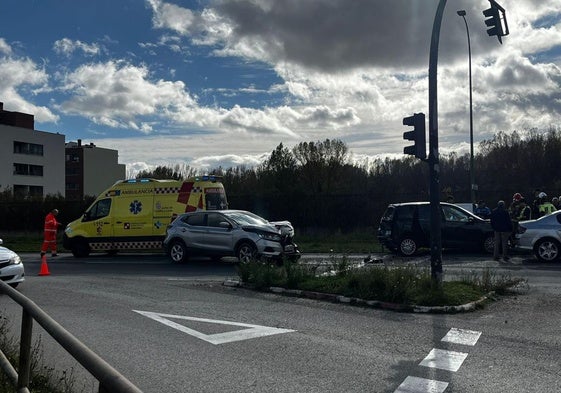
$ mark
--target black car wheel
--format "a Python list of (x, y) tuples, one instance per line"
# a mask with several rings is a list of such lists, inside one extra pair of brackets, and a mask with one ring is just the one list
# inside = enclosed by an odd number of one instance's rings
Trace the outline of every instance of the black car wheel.
[(494, 234), (493, 234), (486, 236), (483, 243), (483, 250), (487, 253), (491, 254), (494, 253), (494, 242), (495, 244)]
[(254, 245), (248, 242), (243, 242), (245, 243), (240, 244), (237, 250), (237, 251), (236, 255), (240, 263), (246, 263), (255, 260), (257, 256), (257, 251)]
[(415, 239), (409, 236), (404, 236), (401, 240), (399, 244), (399, 253), (403, 256), (411, 256), (415, 254), (416, 253), (418, 249), (418, 245)]
[(186, 261), (187, 259), (187, 249), (183, 241), (179, 240), (174, 240), (169, 249), (169, 255), (171, 259), (174, 263), (181, 263)]
[(545, 262), (550, 262), (555, 260), (559, 258), (560, 246), (559, 242), (553, 239), (541, 239), (535, 244), (534, 251), (536, 256), (540, 261)]

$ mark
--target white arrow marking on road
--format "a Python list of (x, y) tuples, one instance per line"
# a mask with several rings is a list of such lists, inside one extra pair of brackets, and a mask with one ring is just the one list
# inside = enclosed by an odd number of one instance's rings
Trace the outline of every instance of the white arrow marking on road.
[[(261, 337), (284, 333), (294, 332), (295, 330), (276, 328), (257, 325), (233, 322), (192, 317), (158, 313), (135, 310), (131, 310), (173, 328), (215, 345)], [(222, 325), (237, 326), (247, 328), (247, 329), (215, 334), (205, 334), (177, 323), (170, 320), (170, 318), (184, 320), (209, 323)]]

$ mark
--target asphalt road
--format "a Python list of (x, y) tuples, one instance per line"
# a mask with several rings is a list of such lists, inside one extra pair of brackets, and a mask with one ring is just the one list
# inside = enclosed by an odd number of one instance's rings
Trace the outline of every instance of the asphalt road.
[[(508, 274), (529, 278), (529, 289), (517, 296), (502, 298), (482, 310), (460, 314), (409, 314), (275, 295), (222, 286), (224, 279), (236, 276), (235, 265), (229, 261), (215, 263), (201, 260), (182, 265), (171, 264), (163, 255), (137, 255), (95, 256), (78, 260), (69, 255), (47, 260), (51, 275), (39, 277), (39, 256), (22, 254), (28, 278), (17, 289), (31, 299), (68, 330), (145, 392), (462, 392), (561, 392), (561, 337), (559, 330), (561, 315), (561, 264), (540, 264), (529, 256), (516, 256), (510, 265), (500, 265), (487, 256), (448, 254), (443, 257), (446, 275), (489, 267), (494, 274)], [(73, 373), (80, 392), (95, 392), (95, 383), (39, 326), (34, 325), (35, 336), (40, 337), (45, 359), (50, 366)], [(7, 296), (0, 296), (0, 311), (11, 321), (12, 331), (18, 336), (21, 311)], [(429, 263), (427, 255), (412, 260), (386, 257), (380, 258), (387, 264), (413, 263), (420, 265)], [(333, 260), (329, 255), (304, 256), (304, 260)], [(352, 261), (361, 262), (365, 256), (348, 256)]]

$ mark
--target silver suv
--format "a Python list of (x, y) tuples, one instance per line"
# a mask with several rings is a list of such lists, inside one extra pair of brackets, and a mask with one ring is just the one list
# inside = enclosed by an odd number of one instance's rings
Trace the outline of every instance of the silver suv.
[(280, 261), (284, 258), (296, 260), (301, 256), (297, 246), (293, 241), (294, 230), (289, 221), (269, 222), (261, 217), (250, 212), (238, 210), (220, 210), (216, 211), (201, 211), (181, 214), (168, 226), (164, 246), (166, 252), (174, 262), (185, 262), (189, 256), (204, 256), (219, 259), (224, 256), (236, 256), (240, 262), (247, 262), (253, 259), (269, 259)]

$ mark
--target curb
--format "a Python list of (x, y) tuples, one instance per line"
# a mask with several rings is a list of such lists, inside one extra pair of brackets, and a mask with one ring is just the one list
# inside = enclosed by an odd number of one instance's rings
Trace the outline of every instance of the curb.
[[(306, 298), (316, 300), (327, 301), (358, 306), (375, 308), (400, 312), (427, 313), (451, 313), (470, 312), (475, 310), (483, 303), (493, 296), (494, 292), (489, 293), (477, 300), (463, 305), (447, 306), (418, 306), (372, 300), (367, 300), (339, 295), (326, 293), (291, 289), (287, 289), (280, 287), (270, 287), (262, 291), (281, 295)], [(229, 287), (236, 287), (254, 290), (255, 288), (250, 285), (245, 284), (238, 280), (228, 279), (224, 281), (223, 285)]]

